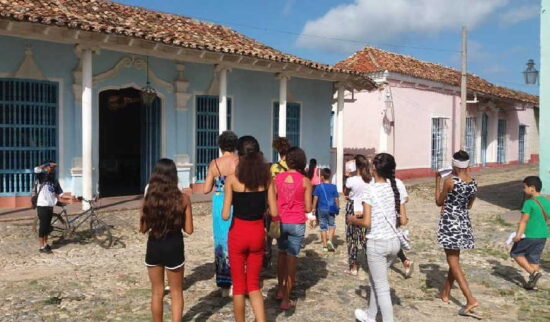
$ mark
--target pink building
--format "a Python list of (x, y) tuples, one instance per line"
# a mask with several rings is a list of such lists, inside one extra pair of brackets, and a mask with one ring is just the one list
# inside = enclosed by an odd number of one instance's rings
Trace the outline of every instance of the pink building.
[[(449, 164), (452, 153), (460, 148), (460, 72), (450, 68), (374, 48), (368, 46), (335, 66), (368, 73), (379, 86), (378, 90), (348, 93), (344, 116), (344, 144), (346, 152), (363, 151), (370, 153), (386, 152), (394, 154), (398, 163), (398, 175), (403, 178), (419, 177), (431, 175), (433, 170)], [(531, 162), (538, 162), (538, 97), (492, 84), (474, 75), (468, 74), (468, 95), (465, 148), (477, 165), (492, 167)]]

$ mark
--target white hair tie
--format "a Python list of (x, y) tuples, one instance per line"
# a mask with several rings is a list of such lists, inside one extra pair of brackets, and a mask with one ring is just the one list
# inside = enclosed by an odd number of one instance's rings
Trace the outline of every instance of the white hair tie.
[(452, 162), (453, 167), (464, 169), (469, 167), (470, 160), (461, 161), (456, 159), (453, 159)]

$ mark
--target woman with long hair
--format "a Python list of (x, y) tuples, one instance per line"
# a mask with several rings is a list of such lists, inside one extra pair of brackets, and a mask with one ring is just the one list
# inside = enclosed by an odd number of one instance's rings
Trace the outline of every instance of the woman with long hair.
[(232, 221), (222, 219), (222, 211), (224, 196), (224, 186), (226, 177), (235, 173), (239, 158), (235, 153), (238, 137), (231, 131), (224, 131), (218, 138), (218, 146), (222, 154), (219, 158), (214, 159), (210, 163), (204, 184), (203, 191), (206, 195), (214, 190), (212, 197), (212, 218), (214, 245), (214, 250), (216, 273), (216, 284), (221, 290), (221, 296), (230, 296), (231, 281), (230, 264), (228, 256), (227, 236)]
[[(347, 197), (348, 201), (346, 205), (346, 217), (353, 216), (359, 218), (363, 218), (363, 207), (361, 202), (363, 194), (365, 193), (372, 179), (369, 167), (369, 160), (362, 155), (356, 155), (354, 158), (354, 171), (350, 171), (350, 175), (346, 180), (344, 193)], [(366, 249), (366, 228), (354, 225), (346, 224), (346, 237), (348, 260), (348, 268), (345, 272), (353, 276), (358, 275), (358, 251), (360, 247), (364, 250)]]
[(470, 176), (468, 171), (469, 165), (469, 156), (467, 152), (461, 150), (453, 154), (452, 167), (452, 175), (444, 180), (442, 185), (442, 179), (440, 174), (436, 172), (436, 181), (435, 198), (437, 206), (441, 207), (441, 214), (437, 236), (438, 236), (438, 243), (444, 248), (449, 268), (446, 281), (440, 295), (442, 301), (448, 303), (452, 287), (456, 280), (467, 302), (464, 308), (460, 312), (461, 315), (470, 314), (479, 304), (472, 294), (460, 265), (460, 254), (461, 250), (473, 249), (475, 242), (469, 212), (474, 202), (477, 191), (477, 183), (475, 179)]
[(306, 170), (306, 175), (311, 182), (313, 187), (317, 185), (321, 184), (320, 169), (318, 168), (318, 164), (316, 159), (313, 158), (309, 160), (309, 162), (308, 166)]
[(356, 309), (355, 314), (356, 319), (363, 322), (368, 321), (375, 321), (379, 309), (384, 322), (393, 322), (393, 310), (388, 279), (388, 270), (391, 263), (396, 257), (401, 247), (396, 228), (396, 221), (398, 217), (401, 225), (406, 225), (408, 221), (405, 205), (405, 201), (403, 197), (406, 193), (403, 185), (397, 183), (395, 176), (396, 163), (392, 155), (385, 153), (380, 153), (374, 157), (371, 170), (375, 181), (368, 187), (362, 199), (363, 209), (363, 219), (352, 216), (346, 217), (349, 223), (367, 228), (367, 258), (369, 270), (370, 290), (369, 305), (368, 310)]
[(278, 275), (278, 285), (276, 294), (276, 298), (281, 300), (280, 308), (284, 310), (289, 309), (295, 305), (290, 299), (291, 292), (294, 284), (296, 273), (296, 258), (301, 248), (301, 244), (305, 234), (305, 222), (307, 221), (306, 212), (311, 212), (312, 204), (312, 186), (310, 180), (305, 176), (306, 156), (304, 151), (298, 147), (291, 147), (286, 155), (286, 161), (289, 170), (278, 174), (272, 183), (269, 192), (269, 200), (271, 205), (276, 203), (277, 207), (270, 207), (271, 216), (280, 221), (281, 229), (281, 235), (277, 242), (279, 250), (277, 271)]
[(222, 215), (223, 219), (229, 221), (231, 216), (231, 207), (233, 207), (233, 222), (230, 229), (228, 238), (229, 256), (233, 286), (233, 301), (235, 321), (240, 322), (245, 322), (245, 296), (248, 295), (257, 322), (266, 321), (263, 296), (260, 287), (260, 275), (262, 267), (265, 235), (264, 226), (264, 215), (267, 209), (267, 192), (271, 178), (268, 165), (265, 161), (258, 142), (253, 136), (244, 136), (238, 139), (237, 147), (239, 162), (234, 175), (228, 176), (224, 188), (225, 194)]
[(165, 270), (170, 288), (172, 321), (181, 321), (183, 310), (183, 281), (185, 257), (184, 252), (184, 244), (182, 230), (188, 234), (192, 234), (194, 229), (192, 216), (191, 203), (189, 197), (181, 192), (178, 186), (177, 170), (174, 162), (169, 159), (160, 159), (156, 164), (150, 179), (145, 197), (140, 220), (140, 232), (148, 234), (147, 247), (145, 261), (152, 287), (151, 309), (153, 321), (162, 321), (163, 313), (164, 279)]

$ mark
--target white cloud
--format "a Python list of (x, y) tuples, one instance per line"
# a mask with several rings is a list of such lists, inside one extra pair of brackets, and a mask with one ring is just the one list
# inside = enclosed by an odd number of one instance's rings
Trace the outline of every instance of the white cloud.
[(532, 5), (530, 6), (514, 7), (501, 14), (499, 19), (501, 24), (506, 25), (510, 25), (522, 22), (533, 18), (539, 15), (540, 11), (540, 7), (537, 5)]
[[(304, 48), (323, 49), (344, 52), (358, 49), (369, 43), (390, 41), (408, 34), (427, 34), (432, 35), (443, 31), (452, 30), (459, 31), (461, 25), (467, 25), (471, 29), (482, 23), (498, 9), (508, 4), (510, 0), (411, 0), (356, 0), (351, 4), (338, 6), (328, 11), (324, 16), (307, 22), (297, 40), (297, 45)], [(346, 41), (338, 41), (333, 39), (341, 39), (356, 40), (356, 42)]]

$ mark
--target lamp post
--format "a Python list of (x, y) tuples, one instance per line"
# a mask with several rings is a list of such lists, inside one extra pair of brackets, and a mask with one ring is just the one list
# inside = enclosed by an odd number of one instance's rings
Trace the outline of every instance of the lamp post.
[(533, 85), (537, 84), (538, 78), (538, 74), (539, 74), (538, 70), (536, 70), (534, 66), (535, 64), (533, 59), (529, 59), (527, 63), (527, 67), (524, 72), (523, 71), (525, 83), (529, 85)]
[(149, 79), (149, 68), (148, 57), (146, 57), (146, 73), (147, 77), (146, 82), (146, 86), (141, 89), (141, 98), (143, 103), (145, 107), (151, 107), (153, 103), (157, 96), (156, 90), (152, 87), (151, 87)]

